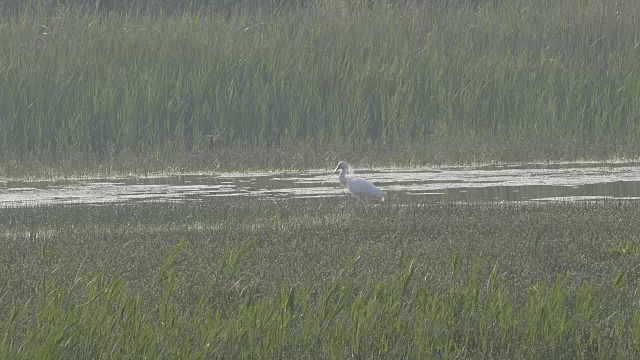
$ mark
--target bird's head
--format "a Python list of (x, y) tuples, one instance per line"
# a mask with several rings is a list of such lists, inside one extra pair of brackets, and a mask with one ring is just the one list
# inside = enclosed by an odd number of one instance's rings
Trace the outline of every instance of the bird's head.
[(349, 164), (348, 163), (344, 161), (340, 161), (332, 174), (334, 174), (338, 172), (339, 171), (347, 173), (349, 173), (351, 172), (351, 168)]

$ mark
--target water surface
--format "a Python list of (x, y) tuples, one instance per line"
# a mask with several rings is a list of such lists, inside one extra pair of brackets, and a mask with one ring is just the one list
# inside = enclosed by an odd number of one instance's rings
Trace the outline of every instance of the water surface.
[[(492, 165), (467, 167), (397, 168), (356, 169), (357, 175), (367, 178), (387, 192), (386, 201), (399, 202), (420, 200), (433, 201), (587, 201), (610, 199), (634, 201), (640, 199), (640, 164), (636, 163), (559, 163), (553, 164)], [(0, 206), (7, 207), (78, 203), (105, 204), (147, 201), (214, 201), (219, 197), (249, 197), (259, 199), (290, 198), (343, 197), (349, 201), (350, 194), (337, 182), (337, 175), (326, 179), (332, 170), (321, 169), (299, 172), (221, 173), (199, 174), (184, 174), (156, 177), (119, 177), (104, 179), (84, 179), (57, 181), (0, 181)]]

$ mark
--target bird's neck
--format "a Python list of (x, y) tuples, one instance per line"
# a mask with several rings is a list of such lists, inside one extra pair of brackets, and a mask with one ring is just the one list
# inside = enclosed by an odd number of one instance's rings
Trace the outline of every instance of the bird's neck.
[(346, 169), (342, 169), (340, 170), (339, 179), (340, 183), (344, 186), (346, 186), (347, 178), (347, 171)]

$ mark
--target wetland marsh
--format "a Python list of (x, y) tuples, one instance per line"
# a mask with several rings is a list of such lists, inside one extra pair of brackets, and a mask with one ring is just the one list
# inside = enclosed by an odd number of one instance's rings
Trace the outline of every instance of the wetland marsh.
[[(574, 0), (562, 1), (294, 1), (140, 0), (70, 1), (10, 0), (0, 3), (0, 358), (14, 359), (407, 358), (575, 359), (640, 357), (640, 166), (640, 49), (640, 6), (637, 1)], [(339, 160), (345, 160), (388, 193), (384, 202), (356, 201), (334, 179), (322, 182)]]
[[(23, 358), (132, 357), (180, 358), (277, 357), (407, 357), (411, 358), (496, 357), (632, 357), (639, 352), (636, 328), (640, 326), (637, 292), (640, 269), (640, 202), (634, 194), (636, 164), (605, 167), (588, 164), (558, 164), (551, 166), (501, 166), (429, 170), (374, 169), (360, 172), (389, 191), (387, 202), (358, 201), (331, 184), (318, 187), (328, 172), (196, 175), (141, 179), (89, 180), (33, 184), (31, 190), (52, 191), (58, 195), (33, 194), (34, 202), (8, 201), (6, 187), (0, 194), (4, 206), (0, 208), (1, 308), (5, 330), (1, 354)], [(538, 199), (547, 185), (564, 200), (526, 201)], [(589, 196), (591, 201), (573, 201), (567, 195), (575, 191)], [(478, 196), (459, 198), (464, 188)], [(69, 198), (75, 192), (87, 198)]]

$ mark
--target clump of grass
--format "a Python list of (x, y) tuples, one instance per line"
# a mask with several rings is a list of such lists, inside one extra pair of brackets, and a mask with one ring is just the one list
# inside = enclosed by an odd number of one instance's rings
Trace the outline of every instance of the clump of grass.
[(228, 11), (206, 10), (207, 5), (194, 12), (139, 12), (127, 9), (88, 11), (79, 5), (49, 7), (35, 4), (0, 17), (0, 154), (18, 155), (115, 151), (151, 152), (188, 143), (199, 149), (205, 146), (204, 134), (222, 135), (229, 144), (257, 145), (362, 143), (367, 144), (423, 143), (432, 137), (449, 136), (466, 140), (494, 135), (499, 138), (549, 136), (596, 140), (617, 138), (637, 142), (639, 132), (637, 46), (640, 5), (632, 1), (612, 3), (602, 0), (574, 1), (560, 3), (536, 2), (527, 5), (511, 3), (406, 2), (395, 6), (379, 3), (347, 6), (341, 1), (323, 1), (303, 6), (276, 6), (277, 11), (257, 11), (248, 3)]
[[(116, 280), (106, 280), (98, 276), (71, 284), (61, 284), (36, 295), (33, 311), (14, 303), (6, 322), (0, 352), (4, 356), (37, 358), (118, 357), (193, 358), (266, 357), (349, 356), (364, 357), (513, 357), (613, 356), (632, 357), (638, 353), (636, 329), (640, 325), (638, 311), (625, 299), (630, 295), (616, 288), (598, 287), (587, 281), (574, 291), (567, 287), (568, 276), (560, 276), (552, 284), (538, 284), (530, 289), (530, 298), (523, 304), (516, 304), (498, 277), (500, 269), (495, 265), (489, 278), (480, 278), (478, 265), (469, 273), (455, 272), (450, 287), (426, 290), (422, 280), (414, 279), (417, 263), (413, 261), (398, 267), (395, 274), (381, 281), (373, 282), (354, 274), (353, 265), (336, 272), (327, 286), (282, 288), (279, 296), (257, 296), (249, 291), (222, 290), (228, 301), (212, 302), (208, 291), (203, 291), (199, 298), (182, 305), (177, 301), (179, 286), (170, 276), (162, 285), (159, 297), (145, 298)], [(77, 297), (68, 294), (78, 285), (87, 293)], [(599, 307), (620, 311), (610, 315)], [(163, 266), (174, 261), (168, 256)]]
[(638, 274), (638, 204), (619, 202), (584, 204), (495, 204), (411, 203), (373, 206), (336, 199), (269, 201), (219, 199), (211, 202), (190, 204), (148, 204), (105, 206), (56, 206), (0, 210), (0, 332), (2, 357), (39, 358), (117, 357), (196, 358), (241, 356), (252, 357), (466, 357), (634, 357), (638, 352), (636, 295)]

